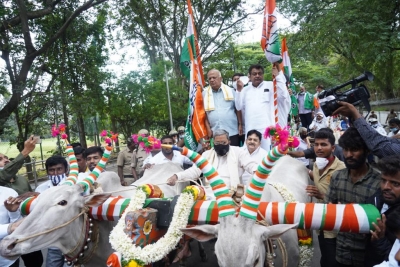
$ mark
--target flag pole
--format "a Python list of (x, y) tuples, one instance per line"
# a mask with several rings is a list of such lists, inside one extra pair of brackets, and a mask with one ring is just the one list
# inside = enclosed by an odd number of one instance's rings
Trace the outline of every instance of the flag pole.
[[(164, 68), (166, 84), (167, 94), (168, 107), (169, 113), (170, 127), (171, 129), (169, 130), (173, 130), (174, 129), (173, 124), (172, 114), (171, 107), (170, 97), (169, 84), (167, 70), (165, 62), (165, 56), (164, 39), (162, 31), (162, 24), (160, 20), (159, 22), (160, 28), (159, 28), (161, 40), (162, 52), (162, 57)], [(157, 1), (152, 0), (151, 2), (152, 2), (157, 13), (158, 9), (158, 5)]]
[(165, 62), (165, 58), (164, 43), (164, 38), (162, 33), (161, 24), (160, 22), (160, 32), (162, 48), (162, 56), (164, 68), (166, 84), (167, 92), (167, 96), (169, 113), (170, 127), (172, 131), (174, 129), (173, 124), (172, 114), (171, 107), (170, 97), (169, 84), (167, 70)]

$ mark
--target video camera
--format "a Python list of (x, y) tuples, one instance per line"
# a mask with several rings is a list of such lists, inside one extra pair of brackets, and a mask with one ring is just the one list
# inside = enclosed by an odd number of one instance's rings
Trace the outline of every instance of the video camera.
[[(366, 86), (361, 84), (357, 86), (357, 84), (362, 82), (366, 80), (372, 81), (374, 79), (374, 75), (370, 72), (366, 71), (364, 73), (357, 77), (347, 82), (329, 89), (323, 91), (318, 94), (318, 99), (323, 99), (327, 97), (332, 95), (336, 99), (329, 100), (325, 102), (321, 102), (321, 107), (325, 115), (326, 116), (330, 116), (334, 111), (340, 107), (336, 101), (343, 101), (351, 104), (355, 106), (360, 104), (362, 102), (367, 110), (371, 112), (371, 108), (368, 99), (370, 98), (370, 94)], [(340, 89), (351, 84), (352, 88), (344, 92), (336, 92)]]

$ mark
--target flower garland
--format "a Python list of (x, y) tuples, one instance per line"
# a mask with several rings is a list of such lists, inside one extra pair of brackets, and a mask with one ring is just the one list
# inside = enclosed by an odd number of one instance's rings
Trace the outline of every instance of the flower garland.
[(282, 128), (279, 124), (276, 124), (276, 126), (273, 126), (267, 127), (264, 133), (264, 138), (271, 138), (271, 142), (275, 145), (273, 146), (278, 146), (281, 150), (285, 151), (288, 147), (291, 148), (295, 148), (299, 146), (300, 142), (297, 137), (292, 137), (294, 136), (289, 135), (289, 131), (287, 127)]
[[(303, 238), (299, 239), (299, 267), (304, 267), (311, 266), (312, 257), (313, 257), (312, 237), (307, 237), (309, 238)], [(282, 197), (283, 198), (285, 202), (297, 202), (295, 198), (291, 192), (284, 185), (280, 183), (268, 183), (275, 188)]]
[[(143, 266), (160, 260), (171, 251), (174, 249), (183, 235), (183, 233), (179, 230), (186, 227), (192, 207), (194, 203), (194, 197), (191, 191), (193, 189), (184, 190), (178, 200), (176, 205), (171, 223), (166, 234), (155, 243), (147, 245), (142, 248), (133, 244), (131, 239), (124, 233), (126, 214), (131, 211), (142, 209), (146, 198), (146, 193), (140, 186), (136, 191), (129, 205), (124, 212), (118, 223), (111, 232), (109, 238), (112, 248), (121, 254), (122, 258), (121, 262), (123, 267), (138, 266)], [(118, 266), (118, 263), (108, 262), (109, 266)], [(110, 258), (117, 259), (119, 258), (111, 255)]]

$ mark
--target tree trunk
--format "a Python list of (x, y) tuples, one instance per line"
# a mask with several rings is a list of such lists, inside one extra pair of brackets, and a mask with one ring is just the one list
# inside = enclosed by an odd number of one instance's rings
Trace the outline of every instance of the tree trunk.
[(85, 133), (84, 121), (82, 116), (81, 114), (77, 114), (77, 120), (79, 132), (79, 139), (82, 146), (82, 147), (87, 148), (86, 138)]

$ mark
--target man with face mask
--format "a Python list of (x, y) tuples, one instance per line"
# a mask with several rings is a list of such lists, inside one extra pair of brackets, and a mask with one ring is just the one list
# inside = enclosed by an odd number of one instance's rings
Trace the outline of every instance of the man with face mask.
[(383, 127), (379, 124), (377, 119), (375, 118), (369, 118), (369, 122), (372, 127), (379, 133), (384, 136), (387, 136), (387, 134)]
[[(45, 162), (46, 171), (49, 179), (50, 180), (38, 186), (35, 190), (36, 192), (41, 193), (46, 190), (52, 187), (57, 186), (67, 178), (68, 174), (68, 164), (65, 158), (58, 155), (50, 157)], [(47, 256), (46, 261), (46, 265), (44, 266), (51, 267), (63, 267), (65, 263), (64, 261), (64, 257), (60, 249), (54, 248), (48, 248)]]
[(389, 131), (388, 137), (391, 137), (399, 139), (400, 137), (400, 130), (399, 132), (400, 126), (400, 120), (395, 118), (390, 120), (389, 121), (390, 133)]
[(393, 231), (385, 226), (386, 219), (396, 212), (399, 212), (400, 206), (400, 155), (385, 157), (379, 160), (377, 166), (381, 172), (380, 179), (380, 187), (374, 196), (369, 198), (368, 203), (375, 205), (382, 214), (382, 218), (378, 218), (376, 225), (374, 223), (375, 231), (371, 231), (372, 235), (371, 241), (368, 245), (368, 249), (365, 258), (365, 262), (369, 262), (372, 266), (388, 260), (389, 255), (399, 233)]
[[(316, 198), (318, 202), (324, 202), (324, 198), (329, 186), (331, 178), (334, 172), (345, 168), (345, 164), (332, 154), (335, 149), (335, 138), (332, 132), (323, 130), (316, 132), (314, 138), (314, 149), (316, 156), (316, 160), (313, 167), (313, 171), (309, 173), (311, 178), (314, 181), (315, 185), (309, 185), (305, 188), (308, 195)], [(321, 267), (332, 267), (336, 266), (336, 260), (335, 256), (336, 248), (336, 233), (331, 231), (319, 231), (318, 236), (321, 254), (321, 258), (320, 261)]]
[(57, 186), (67, 178), (68, 163), (67, 163), (66, 159), (61, 156), (57, 155), (51, 157), (46, 160), (45, 164), (47, 175), (49, 180), (47, 182), (43, 183), (36, 188), (35, 192), (41, 193), (47, 189), (51, 187)]
[[(356, 129), (351, 127), (339, 138), (339, 143), (343, 149), (344, 161), (346, 168), (335, 172), (332, 176), (328, 190), (325, 196), (325, 203), (340, 203), (344, 204), (351, 203), (366, 204), (369, 198), (374, 195), (379, 188), (380, 180), (380, 174), (368, 164), (366, 162), (369, 151), (366, 144)], [(366, 234), (339, 232), (336, 239), (336, 258), (337, 266), (364, 266), (364, 262), (367, 242), (369, 238)]]
[[(242, 174), (246, 171), (253, 174), (256, 171), (258, 164), (250, 158), (242, 148), (234, 146), (230, 146), (229, 137), (229, 133), (222, 129), (218, 129), (213, 132), (214, 142), (214, 148), (211, 149), (204, 152), (203, 155), (214, 167), (218, 172), (220, 176), (228, 187), (235, 189), (237, 185), (242, 183), (241, 178)], [(201, 176), (201, 171), (195, 164), (192, 167), (182, 172), (175, 174), (166, 180), (169, 185), (175, 185), (176, 181), (181, 180), (194, 180)], [(206, 183), (206, 195), (212, 197), (214, 196), (208, 183)]]

